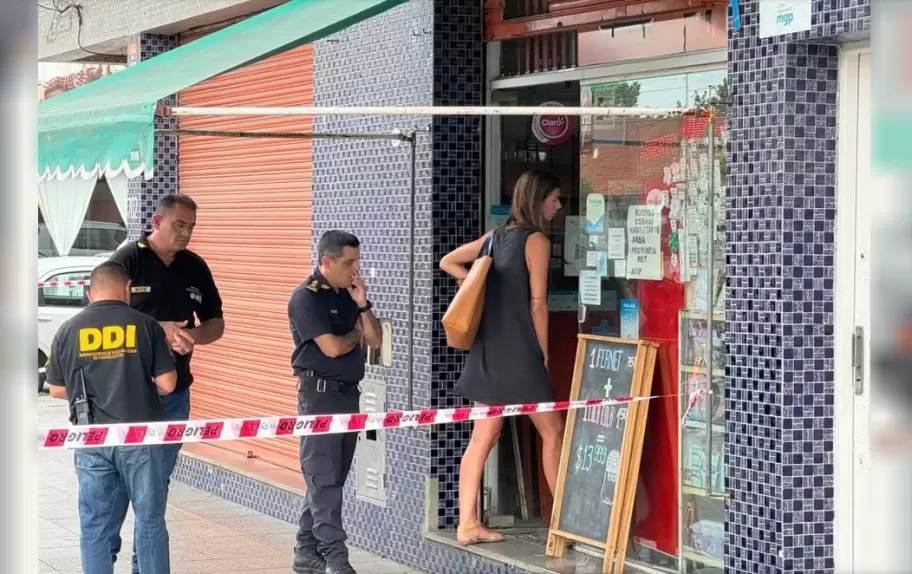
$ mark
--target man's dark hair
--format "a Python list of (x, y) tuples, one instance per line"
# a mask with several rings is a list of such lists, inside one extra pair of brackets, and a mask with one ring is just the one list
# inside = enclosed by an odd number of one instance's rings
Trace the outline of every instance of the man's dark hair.
[(354, 235), (345, 231), (335, 230), (331, 230), (324, 233), (321, 237), (318, 244), (318, 255), (320, 259), (325, 256), (333, 259), (337, 259), (343, 255), (344, 249), (346, 247), (358, 249), (360, 246), (360, 240)]
[(190, 196), (181, 194), (171, 194), (163, 197), (159, 200), (156, 211), (156, 215), (162, 215), (173, 208), (178, 205), (185, 207), (195, 212), (197, 211), (197, 204)]
[(113, 261), (107, 261), (94, 268), (90, 275), (90, 289), (93, 290), (111, 288), (121, 288), (129, 282), (129, 277), (126, 268), (120, 263)]

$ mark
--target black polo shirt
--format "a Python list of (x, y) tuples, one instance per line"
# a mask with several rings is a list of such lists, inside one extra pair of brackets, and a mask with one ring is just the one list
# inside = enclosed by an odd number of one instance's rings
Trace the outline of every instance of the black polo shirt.
[(325, 334), (343, 336), (351, 332), (355, 327), (360, 315), (357, 305), (346, 290), (336, 290), (329, 285), (318, 270), (294, 290), (289, 302), (288, 311), (291, 332), (295, 347), (291, 360), (291, 367), (314, 371), (318, 376), (331, 380), (353, 383), (360, 382), (365, 373), (364, 355), (360, 345), (341, 357), (331, 358), (325, 355), (313, 339)]
[(82, 371), (85, 388), (85, 396), (90, 406), (94, 424), (108, 424), (164, 421), (161, 402), (153, 378), (175, 370), (175, 361), (162, 328), (155, 320), (119, 301), (102, 301), (93, 303), (63, 324), (54, 338), (46, 370), (47, 384), (66, 387), (70, 408), (70, 422), (76, 424), (73, 402), (82, 396), (82, 387), (78, 372)]
[[(148, 244), (146, 234), (138, 241), (132, 242), (118, 250), (110, 259), (124, 265), (132, 282), (130, 307), (149, 315), (157, 321), (187, 321), (187, 328), (197, 326), (196, 317), (200, 322), (223, 317), (222, 301), (210, 270), (202, 258), (188, 249), (178, 252), (172, 262), (166, 265)], [(189, 366), (192, 354), (184, 355), (176, 354), (178, 377), (176, 391), (187, 389), (194, 380)]]

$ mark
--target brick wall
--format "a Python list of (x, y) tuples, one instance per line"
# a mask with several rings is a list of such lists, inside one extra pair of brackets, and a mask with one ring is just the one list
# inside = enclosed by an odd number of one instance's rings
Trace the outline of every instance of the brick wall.
[[(706, 132), (706, 121), (696, 121), (691, 118), (645, 119), (630, 119), (624, 118), (616, 136), (619, 143), (584, 144), (580, 156), (580, 174), (582, 186), (591, 186), (593, 192), (609, 196), (631, 193), (630, 184), (636, 184), (636, 193), (643, 192), (642, 186), (645, 179), (654, 177), (656, 173), (660, 174), (669, 161), (676, 161), (680, 155), (680, 141), (682, 137), (687, 138), (702, 137)], [(602, 134), (603, 138), (616, 139), (610, 134)], [(592, 150), (597, 147), (600, 153), (596, 156)], [(582, 193), (589, 193), (583, 188)]]

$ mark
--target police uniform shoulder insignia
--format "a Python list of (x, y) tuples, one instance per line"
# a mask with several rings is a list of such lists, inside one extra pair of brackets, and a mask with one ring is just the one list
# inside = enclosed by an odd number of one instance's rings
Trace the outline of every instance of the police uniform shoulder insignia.
[(321, 277), (315, 275), (308, 278), (305, 283), (304, 287), (310, 291), (315, 293), (323, 290), (327, 290), (331, 289), (330, 285)]

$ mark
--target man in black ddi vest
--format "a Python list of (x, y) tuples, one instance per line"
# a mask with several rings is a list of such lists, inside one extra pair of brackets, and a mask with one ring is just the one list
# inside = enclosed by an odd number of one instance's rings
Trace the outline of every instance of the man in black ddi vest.
[[(341, 231), (327, 231), (318, 243), (319, 268), (293, 292), (288, 307), (290, 327), (295, 346), (291, 363), (298, 380), (298, 415), (353, 414), (359, 411), (360, 382), (366, 372), (362, 344), (375, 348), (380, 348), (382, 337), (379, 322), (373, 314), (359, 270), (359, 241), (354, 235)], [(354, 458), (357, 433), (302, 436), (300, 447), (300, 463), (306, 486), (305, 507), (300, 518), (293, 568), (297, 574), (356, 574), (349, 561), (345, 532), (341, 518), (344, 486)]]
[[(53, 342), (46, 372), (51, 396), (70, 401), (70, 423), (79, 425), (153, 422), (165, 420), (160, 397), (174, 390), (177, 380), (176, 364), (163, 329), (154, 319), (129, 307), (130, 283), (123, 265), (106, 261), (94, 269), (90, 277), (89, 306), (62, 325)], [(135, 549), (139, 570), (144, 574), (170, 574), (169, 540), (165, 522), (166, 497), (164, 449), (159, 446), (120, 446), (76, 449), (74, 459), (78, 480), (81, 564), (84, 574), (112, 574), (116, 556), (112, 555), (111, 540), (118, 536), (126, 515), (126, 507), (120, 504), (118, 493), (127, 495), (135, 513)]]

